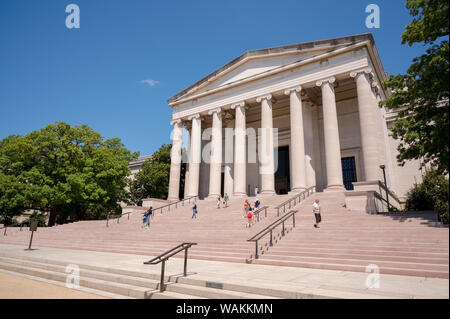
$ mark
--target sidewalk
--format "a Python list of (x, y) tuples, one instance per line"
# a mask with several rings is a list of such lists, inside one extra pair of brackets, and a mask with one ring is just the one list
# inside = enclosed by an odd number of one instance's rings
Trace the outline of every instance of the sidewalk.
[[(311, 297), (354, 298), (449, 298), (449, 279), (380, 274), (380, 287), (370, 289), (365, 286), (369, 273), (302, 268), (223, 262), (188, 259), (188, 277), (184, 279), (198, 285), (201, 282), (217, 283), (222, 284), (223, 288), (232, 290), (234, 286), (248, 286), (248, 290), (255, 289), (262, 292), (276, 291), (281, 298), (298, 298), (307, 295)], [(147, 273), (160, 274), (160, 265), (144, 265), (143, 262), (149, 260), (153, 256), (148, 256), (112, 253), (39, 247), (32, 251), (25, 251), (23, 246), (1, 244), (0, 249), (0, 256), (26, 257), (77, 265), (81, 268), (91, 266), (100, 267), (104, 270), (111, 270), (141, 274)], [(166, 264), (166, 274), (172, 276), (180, 275), (183, 270), (183, 258), (171, 258)], [(3, 286), (3, 281), (0, 276), (0, 281)], [(181, 252), (180, 257), (184, 257)]]
[(0, 272), (0, 299), (104, 299), (104, 297), (98, 295), (82, 292), (77, 290), (59, 286), (44, 282), (28, 279), (24, 276), (11, 275), (11, 274)]

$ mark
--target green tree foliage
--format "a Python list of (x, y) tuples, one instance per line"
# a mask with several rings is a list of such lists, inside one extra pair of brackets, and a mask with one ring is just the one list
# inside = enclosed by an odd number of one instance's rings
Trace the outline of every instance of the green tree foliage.
[(402, 44), (422, 43), (427, 46), (426, 53), (413, 59), (413, 63), (409, 68), (406, 75), (391, 75), (389, 80), (383, 83), (385, 87), (392, 90), (393, 94), (379, 105), (399, 111), (399, 117), (392, 126), (393, 137), (400, 140), (398, 148), (399, 154), (397, 158), (400, 164), (404, 164), (406, 160), (423, 158), (424, 162), (432, 164), (439, 172), (444, 174), (449, 172), (449, 81), (449, 4), (448, 0), (407, 0), (406, 5), (414, 19), (407, 27), (402, 36)]
[(409, 191), (407, 195), (406, 209), (415, 211), (434, 210), (437, 212), (439, 221), (448, 224), (449, 222), (449, 180), (437, 171), (435, 169), (427, 172), (421, 184), (417, 184), (412, 188)]
[(103, 217), (109, 212), (121, 209), (118, 203), (126, 198), (126, 178), (130, 173), (128, 162), (138, 154), (131, 154), (117, 138), (106, 139), (86, 125), (74, 126), (61, 122), (49, 125), (39, 131), (34, 131), (24, 136), (9, 136), (0, 142), (0, 214), (9, 216), (18, 215), (26, 209), (32, 209), (50, 213), (49, 227), (57, 221), (62, 224), (69, 215), (72, 220)]
[(131, 180), (129, 184), (130, 196), (130, 201), (133, 203), (137, 203), (144, 198), (152, 198), (167, 199), (170, 172), (171, 158), (171, 149), (172, 145), (163, 144), (156, 152), (152, 154), (151, 158), (144, 162), (140, 171), (135, 175), (133, 180)]

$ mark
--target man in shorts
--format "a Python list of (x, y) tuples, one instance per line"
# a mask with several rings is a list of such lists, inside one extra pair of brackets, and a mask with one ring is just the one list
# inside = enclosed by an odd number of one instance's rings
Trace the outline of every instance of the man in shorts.
[(321, 209), (319, 204), (319, 200), (317, 199), (316, 199), (313, 205), (313, 212), (315, 217), (316, 223), (314, 225), (315, 228), (321, 228), (317, 225), (321, 222)]

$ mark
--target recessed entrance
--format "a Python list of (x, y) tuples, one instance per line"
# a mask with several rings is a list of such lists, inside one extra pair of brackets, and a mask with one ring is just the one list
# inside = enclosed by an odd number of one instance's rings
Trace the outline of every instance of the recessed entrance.
[(290, 190), (290, 173), (289, 150), (289, 146), (278, 147), (278, 168), (275, 174), (275, 190), (277, 194), (287, 194)]
[(343, 183), (347, 191), (348, 190), (352, 190), (354, 189), (353, 185), (354, 184), (352, 183), (357, 181), (356, 168), (355, 161), (355, 157), (343, 157), (345, 158), (341, 158), (342, 167), (343, 179)]

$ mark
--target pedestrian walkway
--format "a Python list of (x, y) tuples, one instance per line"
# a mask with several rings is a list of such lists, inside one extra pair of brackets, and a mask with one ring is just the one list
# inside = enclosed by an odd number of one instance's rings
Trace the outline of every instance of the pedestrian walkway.
[[(143, 262), (149, 260), (152, 256), (113, 253), (79, 250), (38, 247), (32, 251), (25, 251), (23, 246), (0, 244), (0, 269), (19, 273), (33, 271), (33, 276), (50, 278), (52, 272), (61, 281), (65, 281), (64, 277), (57, 276), (58, 266), (63, 270), (69, 264), (79, 265), (80, 270), (80, 286), (85, 280), (89, 288), (114, 292), (120, 297), (122, 291), (123, 297), (148, 298), (308, 298), (449, 298), (449, 279), (382, 274), (377, 281), (371, 273), (252, 264), (248, 264), (188, 259), (188, 277), (180, 277), (183, 270), (183, 259), (173, 258), (166, 263), (166, 279), (169, 283), (167, 291), (159, 295), (156, 286), (150, 287), (160, 277), (160, 265), (144, 265)], [(141, 295), (134, 292), (140, 290)]]
[(85, 292), (56, 285), (56, 282), (52, 284), (45, 282), (29, 279), (23, 275), (17, 276), (19, 275), (3, 272), (0, 271), (0, 299), (104, 299), (105, 297), (95, 294)]

